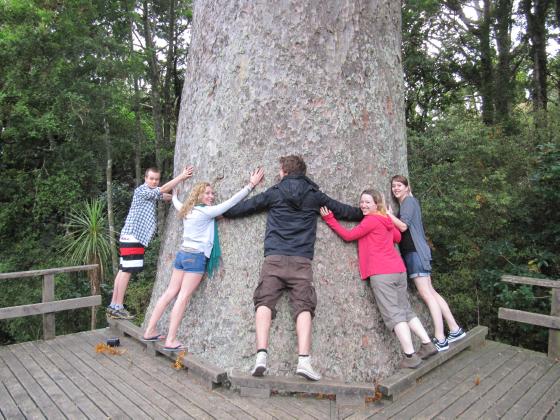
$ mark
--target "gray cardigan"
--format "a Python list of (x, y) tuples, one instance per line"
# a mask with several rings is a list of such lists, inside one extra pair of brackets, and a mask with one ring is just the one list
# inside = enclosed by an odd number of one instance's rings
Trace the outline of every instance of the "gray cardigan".
[(410, 233), (417, 252), (422, 262), (423, 268), (428, 271), (431, 271), (431, 252), (426, 239), (422, 220), (421, 209), (418, 200), (412, 196), (407, 196), (401, 204), (399, 214), (399, 219), (406, 224)]

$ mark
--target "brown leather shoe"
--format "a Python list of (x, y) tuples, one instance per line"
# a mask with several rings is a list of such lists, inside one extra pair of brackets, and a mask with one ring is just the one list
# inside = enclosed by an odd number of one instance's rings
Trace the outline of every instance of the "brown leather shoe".
[(422, 359), (425, 359), (438, 353), (438, 351), (435, 345), (431, 342), (423, 344), (422, 344), (419, 350), (416, 354)]
[(422, 359), (416, 354), (418, 353), (414, 353), (411, 357), (406, 357), (406, 356), (401, 360), (400, 364), (400, 368), (407, 368), (414, 369), (418, 367), (422, 363)]

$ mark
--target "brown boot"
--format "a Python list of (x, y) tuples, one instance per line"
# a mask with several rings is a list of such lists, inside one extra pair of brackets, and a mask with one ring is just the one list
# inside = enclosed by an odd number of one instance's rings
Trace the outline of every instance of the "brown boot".
[(405, 356), (401, 361), (399, 366), (401, 367), (399, 368), (407, 368), (414, 369), (418, 367), (422, 362), (422, 359), (415, 353), (410, 357)]
[(423, 344), (422, 344), (419, 350), (416, 354), (422, 359), (425, 359), (438, 353), (438, 351), (435, 345), (431, 342)]

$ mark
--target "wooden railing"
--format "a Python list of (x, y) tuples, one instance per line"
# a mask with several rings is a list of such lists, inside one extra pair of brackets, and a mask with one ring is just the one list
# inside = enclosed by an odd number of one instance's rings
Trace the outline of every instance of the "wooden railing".
[(55, 337), (55, 313), (61, 311), (87, 307), (97, 306), (101, 304), (101, 296), (99, 295), (54, 301), (54, 278), (55, 274), (83, 271), (87, 271), (97, 269), (98, 264), (89, 265), (55, 268), (20, 272), (0, 273), (0, 280), (15, 279), (19, 279), (31, 277), (43, 276), (42, 287), (42, 303), (0, 308), (0, 320), (43, 314), (43, 338), (47, 340)]
[(511, 309), (503, 308), (499, 308), (498, 317), (501, 319), (520, 322), (549, 328), (548, 357), (553, 360), (560, 360), (560, 280), (555, 280), (539, 279), (527, 277), (505, 275), (500, 279), (505, 282), (551, 288), (551, 310), (550, 315), (546, 315)]

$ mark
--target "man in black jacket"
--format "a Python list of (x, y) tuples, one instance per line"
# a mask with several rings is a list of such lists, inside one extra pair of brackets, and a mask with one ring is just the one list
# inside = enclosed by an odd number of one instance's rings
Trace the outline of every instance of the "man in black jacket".
[(291, 155), (280, 158), (280, 182), (264, 192), (238, 204), (223, 215), (228, 218), (240, 217), (263, 211), (268, 211), (264, 248), (265, 259), (261, 271), (259, 283), (254, 293), (257, 349), (256, 362), (252, 372), (252, 376), (262, 376), (267, 368), (267, 353), (270, 325), (276, 314), (275, 306), (285, 288), (288, 292), (292, 316), (296, 322), (299, 358), (296, 373), (310, 380), (319, 380), (322, 376), (312, 368), (310, 358), (312, 321), (317, 302), (313, 281), (311, 263), (314, 253), (318, 215), (320, 207), (327, 206), (340, 219), (359, 221), (363, 216), (359, 208), (349, 206), (332, 199), (322, 192), (317, 185), (306, 176), (306, 164), (300, 156)]

